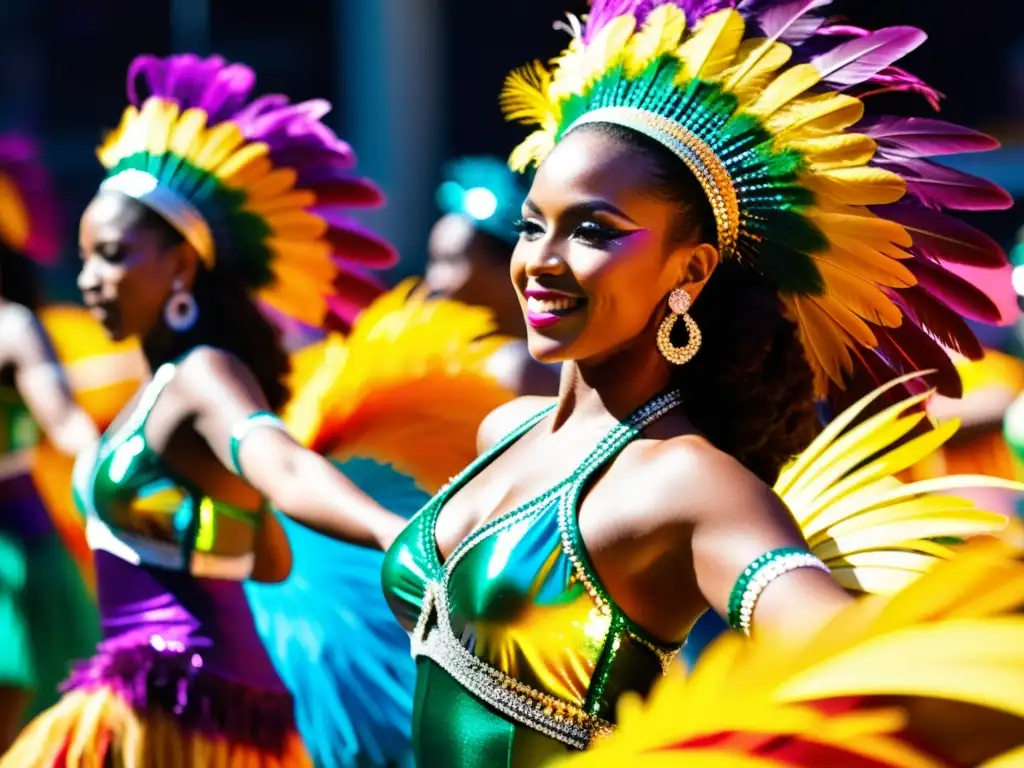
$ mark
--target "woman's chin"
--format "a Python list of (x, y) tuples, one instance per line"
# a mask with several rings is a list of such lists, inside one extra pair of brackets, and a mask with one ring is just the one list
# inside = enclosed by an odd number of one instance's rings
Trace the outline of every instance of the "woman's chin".
[(542, 364), (557, 364), (572, 359), (570, 345), (563, 341), (536, 333), (530, 331), (527, 338), (527, 345), (531, 357)]

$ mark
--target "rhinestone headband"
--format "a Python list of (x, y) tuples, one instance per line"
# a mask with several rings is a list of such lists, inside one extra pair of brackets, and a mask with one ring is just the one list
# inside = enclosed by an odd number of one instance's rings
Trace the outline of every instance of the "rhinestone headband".
[(160, 184), (155, 176), (132, 167), (104, 180), (99, 187), (103, 190), (117, 191), (143, 203), (164, 217), (195, 249), (203, 263), (208, 269), (213, 267), (215, 256), (214, 241), (209, 226), (199, 211), (180, 195)]
[(678, 122), (654, 113), (634, 107), (599, 107), (584, 114), (570, 125), (565, 134), (585, 124), (610, 123), (631, 129), (649, 137), (668, 149), (681, 160), (696, 177), (703, 189), (712, 208), (717, 228), (719, 250), (722, 258), (727, 258), (734, 253), (738, 238), (740, 221), (738, 200), (732, 180), (726, 168), (710, 147)]

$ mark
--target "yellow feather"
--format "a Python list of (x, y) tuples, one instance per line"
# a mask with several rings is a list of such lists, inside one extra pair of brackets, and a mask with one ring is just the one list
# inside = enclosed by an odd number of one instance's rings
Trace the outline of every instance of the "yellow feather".
[(873, 348), (877, 345), (877, 339), (873, 331), (864, 321), (842, 304), (828, 296), (817, 296), (810, 299), (819, 307), (840, 327), (854, 340), (862, 347)]
[(895, 202), (902, 198), (906, 191), (906, 181), (896, 173), (877, 167), (862, 166), (858, 167), (807, 172), (801, 175), (802, 184), (817, 194), (846, 205), (881, 205)]
[[(816, 262), (826, 263), (847, 271), (862, 279), (884, 287), (904, 288), (916, 285), (916, 278), (900, 262), (883, 255), (867, 244), (840, 238), (836, 238), (831, 244), (830, 250), (824, 253), (813, 254), (811, 258)], [(842, 246), (848, 246), (849, 250)]]
[(415, 479), (420, 486), (433, 492), (474, 458), (476, 429), (486, 414), (512, 397), (487, 373), (486, 362), (508, 340), (491, 335), (495, 324), (489, 312), (449, 301), (428, 299), (422, 288), (410, 294), (410, 283), (404, 283), (379, 299), (361, 314), (347, 339), (334, 336), (321, 351), (306, 351), (304, 359), (296, 359), (293, 399), (285, 411), (285, 420), (313, 448), (339, 458), (362, 456), (393, 465)]
[(842, 382), (844, 373), (852, 369), (853, 362), (848, 350), (852, 346), (852, 342), (841, 329), (835, 327), (828, 315), (809, 298), (797, 296), (792, 296), (785, 299), (786, 304), (795, 312), (798, 328), (802, 342), (809, 355), (809, 362), (816, 375), (816, 390), (820, 392), (826, 388), (827, 379), (837, 382)]
[(146, 152), (159, 158), (166, 154), (175, 122), (178, 118), (180, 109), (177, 103), (153, 100), (151, 103), (155, 106), (154, 114), (146, 138)]
[[(820, 81), (820, 74), (811, 64), (798, 64), (785, 71), (764, 88), (759, 97), (747, 108), (747, 112), (764, 120), (774, 115), (785, 106), (791, 105), (791, 110), (796, 111), (796, 104), (790, 104)], [(797, 113), (789, 117), (790, 121), (801, 116)], [(778, 132), (778, 129), (772, 126), (772, 133)], [(779, 123), (781, 119), (773, 122)]]
[(582, 60), (582, 74), (584, 87), (590, 85), (622, 60), (626, 46), (635, 28), (635, 19), (630, 13), (611, 20), (585, 47)]
[(331, 257), (331, 246), (321, 240), (305, 240), (291, 241), (273, 237), (266, 239), (266, 245), (277, 254), (275, 261), (297, 271), (300, 278), (300, 283), (306, 283), (310, 278), (323, 285), (328, 285), (334, 280), (338, 271)]
[(734, 93), (748, 89), (750, 84), (757, 82), (762, 89), (768, 82), (763, 79), (772, 75), (790, 60), (792, 52), (789, 46), (768, 38), (750, 38), (742, 41), (737, 53), (734, 65), (722, 73), (721, 79), (724, 89)]
[(627, 76), (634, 77), (642, 72), (649, 64), (662, 55), (677, 49), (686, 30), (686, 17), (682, 9), (675, 5), (667, 3), (654, 9), (644, 23), (643, 28), (630, 38), (623, 54), (623, 60)]
[(206, 134), (202, 143), (197, 143), (186, 159), (198, 169), (211, 171), (221, 164), (237, 149), (245, 145), (245, 139), (237, 125), (230, 122), (224, 122), (212, 127)]
[(122, 143), (128, 132), (129, 126), (136, 122), (139, 116), (138, 110), (130, 104), (123, 112), (118, 127), (106, 135), (102, 144), (97, 150), (97, 157), (105, 168), (112, 168), (127, 154), (122, 147)]
[[(859, 121), (863, 117), (864, 105), (859, 99), (841, 93), (826, 93), (799, 98), (772, 112), (766, 121), (766, 128), (784, 145), (790, 141), (796, 141), (842, 131)], [(797, 80), (799, 86), (799, 77), (794, 75)]]
[[(841, 434), (875, 401), (887, 392), (910, 381), (924, 377), (928, 372), (921, 371), (897, 377), (864, 396), (833, 419), (804, 452), (784, 468), (774, 488), (777, 494), (783, 497), (787, 494), (798, 490), (817, 473), (816, 469), (812, 471), (811, 467), (825, 454)], [(910, 399), (906, 407), (918, 402)]]
[(510, 155), (508, 163), (511, 170), (518, 172), (522, 172), (532, 165), (539, 165), (555, 146), (555, 134), (553, 130), (539, 129), (530, 134), (525, 140), (515, 147)]
[(889, 297), (873, 283), (858, 276), (852, 272), (829, 261), (816, 260), (815, 263), (825, 283), (827, 294), (864, 319), (876, 325), (892, 327), (899, 327), (902, 321), (902, 313)]
[(732, 66), (742, 41), (745, 28), (743, 17), (735, 10), (725, 9), (714, 13), (704, 18), (697, 26), (694, 32), (675, 52), (682, 65), (678, 79), (684, 81), (700, 78), (708, 80), (714, 78)]
[(169, 150), (182, 159), (192, 153), (193, 146), (204, 131), (206, 126), (207, 115), (205, 111), (197, 108), (191, 108), (182, 113), (174, 127), (169, 144)]
[(287, 193), (267, 199), (254, 200), (250, 199), (246, 201), (244, 208), (247, 210), (265, 217), (271, 214), (293, 209), (307, 209), (315, 205), (317, 201), (316, 193), (306, 190), (293, 190)]
[(845, 133), (806, 139), (788, 143), (787, 146), (802, 153), (813, 171), (864, 165), (869, 162), (875, 154), (877, 144), (870, 137), (859, 134)]
[(270, 286), (259, 291), (259, 298), (275, 309), (303, 323), (316, 327), (321, 326), (326, 312), (326, 305), (322, 293), (315, 291), (311, 291), (300, 286), (283, 283), (276, 281)]
[(281, 195), (294, 187), (297, 177), (297, 173), (293, 168), (283, 167), (275, 170), (253, 183), (247, 185), (243, 188), (248, 200), (257, 201), (271, 199)]
[(322, 218), (314, 214), (299, 210), (292, 210), (276, 213), (267, 217), (267, 223), (276, 237), (287, 240), (315, 239), (323, 236), (328, 228), (327, 222)]
[(216, 172), (219, 179), (227, 186), (237, 189), (253, 183), (258, 179), (271, 172), (273, 167), (269, 157), (269, 147), (263, 142), (247, 144), (220, 165)]
[(534, 124), (548, 128), (557, 126), (560, 113), (559, 104), (548, 99), (548, 89), (551, 83), (551, 74), (540, 61), (536, 60), (513, 71), (506, 78), (499, 99), (500, 106), (507, 120), (513, 120), (529, 125)]
[(882, 217), (865, 207), (831, 204), (824, 205), (819, 202), (804, 213), (831, 237), (833, 234), (861, 238), (868, 242), (889, 243), (906, 248), (912, 246), (912, 238), (906, 228), (899, 223)]

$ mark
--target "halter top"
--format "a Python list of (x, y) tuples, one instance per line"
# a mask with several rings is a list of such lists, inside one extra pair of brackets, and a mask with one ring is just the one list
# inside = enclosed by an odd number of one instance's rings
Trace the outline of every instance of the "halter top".
[(174, 375), (176, 363), (161, 365), (143, 391), (136, 406), (123, 422), (105, 433), (93, 449), (82, 452), (74, 465), (73, 488), (75, 502), (86, 519), (87, 539), (92, 550), (103, 550), (135, 565), (145, 565), (217, 579), (244, 580), (251, 575), (254, 562), (255, 529), (263, 512), (246, 511), (207, 497), (186, 479), (176, 475), (146, 441), (145, 429), (148, 418), (164, 388)]
[(577, 523), (579, 501), (590, 479), (650, 424), (680, 403), (678, 392), (659, 396), (615, 427), (568, 477), (543, 494), (481, 526), (458, 545), (444, 563), (440, 562), (435, 535), (436, 520), (450, 497), (552, 410), (547, 408), (520, 426), (468, 467), (419, 512), (388, 550), (383, 567), (383, 587), (392, 610), (412, 635), (412, 650), (419, 663), (413, 730), (419, 764), (458, 768), (533, 765), (570, 747), (581, 749), (612, 728), (617, 702), (625, 691), (646, 692), (671, 664), (680, 646), (664, 644), (629, 619), (608, 596), (591, 564)]

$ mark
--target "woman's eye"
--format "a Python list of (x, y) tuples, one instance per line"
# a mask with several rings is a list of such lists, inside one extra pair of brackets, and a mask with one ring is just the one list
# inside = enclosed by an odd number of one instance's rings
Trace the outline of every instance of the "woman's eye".
[(537, 222), (530, 220), (522, 219), (515, 223), (516, 230), (520, 237), (528, 240), (533, 239), (543, 234), (543, 229)]
[(575, 238), (585, 243), (600, 246), (622, 238), (630, 233), (621, 230), (602, 226), (593, 222), (584, 222), (578, 226), (574, 234)]
[(115, 243), (106, 243), (95, 246), (95, 254), (106, 261), (114, 263), (118, 263), (124, 259), (125, 253), (123, 247)]

